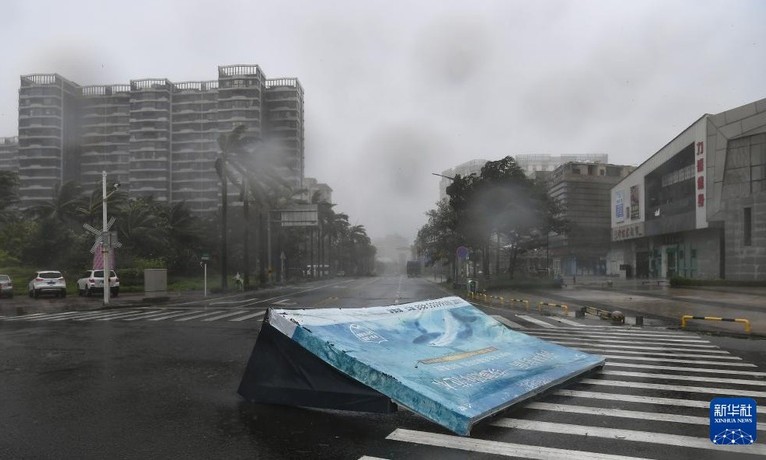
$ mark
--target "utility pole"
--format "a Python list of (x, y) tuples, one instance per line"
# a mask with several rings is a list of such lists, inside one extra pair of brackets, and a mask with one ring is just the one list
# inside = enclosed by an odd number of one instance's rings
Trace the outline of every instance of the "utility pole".
[(109, 230), (107, 216), (107, 203), (108, 199), (106, 182), (107, 178), (107, 175), (106, 171), (102, 171), (102, 231), (103, 237), (102, 244), (103, 266), (103, 300), (104, 306), (109, 306), (110, 290), (110, 253), (111, 239), (109, 234)]
[(221, 151), (221, 176), (220, 174), (222, 185), (222, 209), (221, 214), (222, 218), (221, 253), (221, 286), (223, 290), (227, 290), (227, 267), (228, 263), (227, 256), (227, 235), (228, 231), (227, 208), (227, 184), (228, 180), (227, 175), (227, 169), (226, 152), (224, 148)]

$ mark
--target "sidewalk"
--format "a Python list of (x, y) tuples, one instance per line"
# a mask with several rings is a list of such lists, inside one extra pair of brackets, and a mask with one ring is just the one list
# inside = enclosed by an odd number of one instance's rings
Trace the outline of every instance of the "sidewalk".
[[(669, 327), (680, 327), (682, 316), (712, 317), (748, 319), (751, 329), (751, 336), (766, 336), (766, 288), (752, 287), (721, 287), (725, 290), (693, 287), (672, 288), (661, 280), (620, 280), (604, 277), (577, 278), (575, 285), (571, 278), (565, 279), (567, 285), (560, 289), (512, 289), (491, 290), (488, 294), (508, 299), (515, 298), (528, 300), (532, 311), (536, 311), (538, 302), (568, 305), (569, 316), (574, 316), (574, 311), (587, 306), (609, 311), (619, 311), (630, 317), (643, 316), (648, 319), (660, 320)], [(726, 321), (696, 320), (687, 320), (687, 329), (723, 332), (737, 335), (744, 334), (744, 323)], [(564, 309), (554, 308), (546, 309), (555, 314), (562, 314)]]

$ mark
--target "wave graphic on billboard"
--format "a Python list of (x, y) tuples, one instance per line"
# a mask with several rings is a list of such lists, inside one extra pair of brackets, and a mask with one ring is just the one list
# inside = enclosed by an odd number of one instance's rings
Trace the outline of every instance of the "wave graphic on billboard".
[[(372, 390), (372, 395), (384, 396), (461, 435), (468, 435), (473, 425), (487, 417), (604, 364), (604, 358), (551, 343), (509, 329), (459, 297), (447, 297), (438, 299), (397, 305), (364, 308), (270, 309), (264, 320), (264, 327), (290, 340), (342, 374)], [(239, 392), (251, 401), (289, 403), (285, 400), (275, 401), (255, 395), (259, 387), (247, 382), (255, 377), (251, 368), (256, 367), (257, 343)], [(313, 405), (303, 400), (295, 405)], [(290, 352), (281, 355), (292, 360)]]

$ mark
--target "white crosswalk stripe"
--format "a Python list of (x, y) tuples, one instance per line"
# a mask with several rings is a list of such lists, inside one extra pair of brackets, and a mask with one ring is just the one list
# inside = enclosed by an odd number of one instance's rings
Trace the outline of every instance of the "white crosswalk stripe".
[[(612, 439), (622, 439), (632, 442), (647, 442), (689, 448), (706, 449), (724, 451), (731, 451), (730, 446), (723, 446), (714, 444), (708, 439), (701, 439), (696, 437), (635, 430), (617, 429), (605, 427), (601, 427), (597, 430), (587, 426), (538, 421), (521, 420), (509, 418), (494, 421), (492, 425), (500, 427), (551, 433), (573, 435), (579, 435)], [(747, 452), (766, 456), (766, 446), (754, 444)]]
[(243, 321), (254, 318), (259, 318), (265, 315), (265, 311), (260, 311), (262, 312), (258, 312), (240, 317), (239, 318), (229, 319), (228, 321), (234, 322), (238, 322)]
[(27, 322), (56, 322), (71, 321), (75, 322), (102, 321), (120, 321), (124, 322), (143, 321), (158, 322), (168, 320), (182, 322), (196, 320), (211, 322), (222, 320), (233, 322), (242, 322), (250, 320), (259, 321), (265, 314), (266, 310), (255, 311), (250, 309), (245, 310), (215, 309), (211, 310), (189, 309), (180, 310), (176, 308), (142, 308), (126, 310), (121, 309), (73, 311), (54, 313), (38, 313), (20, 316), (8, 317), (0, 317), (0, 321)]
[(527, 328), (506, 318), (500, 315), (493, 315), (491, 316), (499, 322), (513, 329), (525, 329)]
[[(631, 455), (668, 458), (688, 458), (697, 460), (725, 458), (737, 459), (742, 453), (753, 457), (766, 455), (766, 445), (761, 443), (733, 448), (714, 444), (709, 439), (709, 415), (711, 399), (715, 397), (749, 397), (766, 404), (766, 372), (758, 371), (754, 365), (692, 333), (669, 334), (650, 330), (605, 332), (579, 326), (562, 333), (561, 329), (530, 329), (532, 335), (558, 343), (568, 342), (585, 351), (604, 350), (607, 360), (604, 369), (572, 382), (565, 388), (555, 389), (532, 401), (521, 404), (505, 417), (494, 418), (486, 423), (499, 431), (482, 430), (480, 435), (468, 438), (399, 427), (386, 438), (390, 441), (426, 447), (430, 446), (477, 455), (488, 454), (518, 458), (605, 459), (639, 458)], [(365, 453), (370, 456), (395, 456), (390, 449)], [(766, 424), (760, 423), (757, 432), (766, 434)], [(625, 351), (627, 341), (634, 347)], [(567, 445), (576, 446), (571, 449), (560, 448)], [(592, 441), (582, 444), (584, 438)]]
[(522, 319), (525, 321), (541, 326), (545, 328), (555, 328), (558, 327), (554, 325), (547, 322), (531, 316), (527, 315), (517, 315), (517, 317)]
[(206, 318), (202, 320), (206, 322), (215, 321), (229, 317), (239, 315), (240, 315), (247, 312), (245, 311), (239, 310), (241, 311), (230, 312), (216, 316), (210, 318)]

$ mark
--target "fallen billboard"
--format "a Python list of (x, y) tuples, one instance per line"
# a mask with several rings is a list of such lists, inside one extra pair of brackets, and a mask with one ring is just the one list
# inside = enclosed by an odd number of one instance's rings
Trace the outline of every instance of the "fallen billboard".
[[(361, 308), (285, 309), (270, 309), (264, 320), (262, 334), (273, 335), (268, 341), (289, 339), (289, 343), (277, 357), (293, 362), (286, 365), (265, 362), (257, 342), (239, 389), (241, 395), (250, 401), (323, 407), (330, 407), (320, 402), (327, 396), (343, 400), (338, 383), (322, 383), (322, 378), (311, 378), (305, 361), (317, 358), (322, 361), (322, 372), (333, 369), (343, 375), (334, 377), (350, 388), (357, 402), (361, 399), (381, 407), (380, 398), (388, 398), (461, 435), (468, 435), (474, 423), (604, 364), (604, 358), (547, 342), (509, 329), (459, 297), (446, 297), (439, 299), (389, 306)], [(303, 383), (291, 392), (280, 392), (272, 378), (262, 374), (281, 368), (292, 369)], [(310, 395), (314, 388), (323, 396), (312, 398), (319, 404), (313, 404)], [(296, 395), (300, 400), (288, 401), (284, 395)], [(296, 343), (301, 353), (289, 351)], [(263, 384), (264, 378), (272, 379), (267, 386)]]

